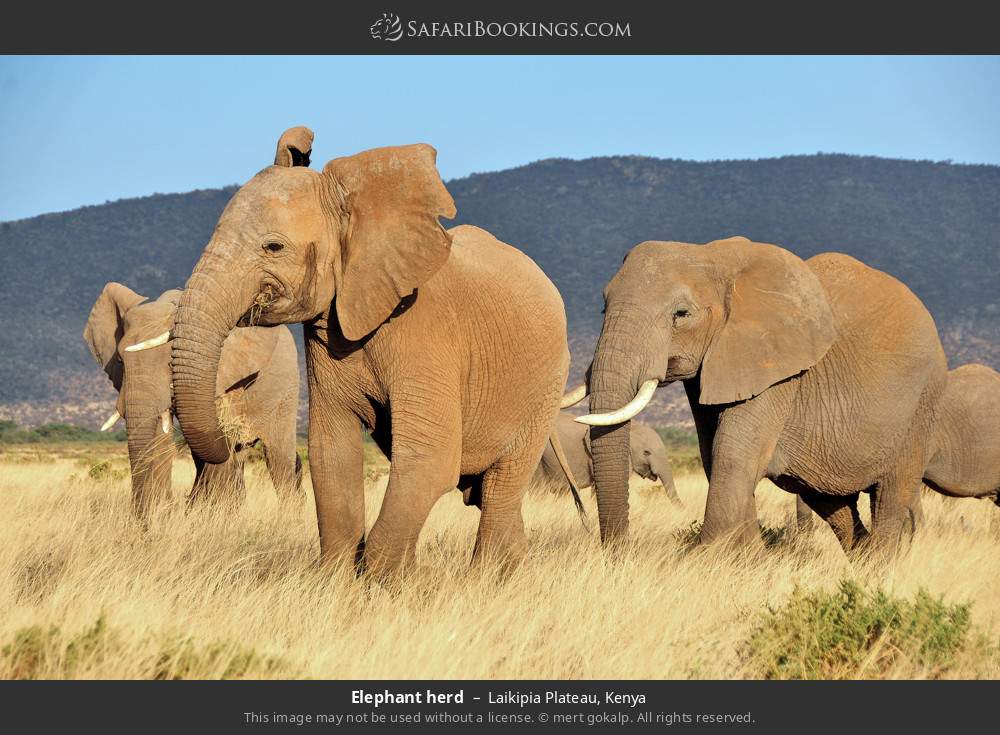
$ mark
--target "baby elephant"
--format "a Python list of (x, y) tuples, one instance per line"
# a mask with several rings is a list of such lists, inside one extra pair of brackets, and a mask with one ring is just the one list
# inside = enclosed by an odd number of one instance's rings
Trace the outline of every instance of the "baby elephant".
[[(929, 461), (923, 476), (924, 485), (944, 495), (967, 498), (990, 498), (1000, 506), (1000, 374), (988, 367), (980, 364), (968, 364), (950, 371), (944, 393), (938, 405)], [(811, 528), (811, 510), (798, 498), (797, 517), (800, 531)], [(922, 521), (919, 492), (911, 506), (915, 524)]]
[[(83, 335), (91, 351), (119, 393), (116, 410), (101, 429), (107, 431), (122, 417), (126, 423), (135, 513), (144, 520), (153, 506), (169, 493), (174, 452), (172, 433), (173, 397), (169, 343), (181, 290), (169, 290), (151, 302), (120, 283), (108, 282), (92, 308)], [(296, 417), (299, 387), (296, 347), (287, 326), (236, 328), (224, 340), (217, 384), (217, 407), (222, 420), (235, 447), (228, 461), (214, 466), (195, 457), (196, 478), (189, 500), (243, 498), (243, 465), (247, 449), (260, 441), (271, 478), (281, 499), (301, 495), (301, 463), (296, 453)]]
[[(651, 426), (633, 421), (630, 443), (631, 469), (643, 478), (661, 482), (669, 499), (678, 506), (682, 504), (675, 487), (667, 450), (661, 438)], [(592, 486), (594, 482), (588, 427), (575, 422), (572, 414), (560, 413), (554, 426), (575, 479), (580, 488)], [(569, 490), (568, 481), (559, 464), (551, 444), (547, 444), (533, 479), (533, 484), (556, 484)]]

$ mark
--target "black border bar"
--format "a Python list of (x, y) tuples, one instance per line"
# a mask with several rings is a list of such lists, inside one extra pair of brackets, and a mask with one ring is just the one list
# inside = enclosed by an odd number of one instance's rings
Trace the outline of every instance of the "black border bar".
[[(0, 21), (0, 53), (115, 54), (704, 54), (860, 54), (945, 53), (984, 54), (1000, 52), (1000, 37), (989, 3), (941, 6), (913, 3), (904, 5), (797, 2), (788, 4), (616, 0), (606, 3), (514, 1), (493, 4), (436, 0), (380, 0), (376, 3), (183, 3), (63, 4), (42, 0), (8, 4)], [(395, 40), (374, 39), (369, 29), (385, 12), (399, 17), (405, 33)], [(628, 37), (587, 37), (582, 29), (587, 22), (627, 24)], [(535, 23), (533, 35), (488, 34), (485, 27)], [(464, 35), (419, 35), (420, 27), (462, 24)], [(577, 23), (576, 35), (546, 35), (538, 24)], [(477, 23), (484, 24), (481, 35), (475, 36)]]
[[(749, 731), (769, 733), (922, 732), (954, 732), (994, 720), (998, 682), (896, 681), (839, 682), (675, 681), (457, 681), (91, 682), (0, 682), (0, 726), (7, 732), (64, 732), (84, 726), (105, 733), (166, 732), (265, 733), (344, 730), (352, 732), (398, 732), (402, 726), (430, 731), (607, 730), (646, 732), (683, 731)], [(419, 703), (374, 703), (385, 694), (419, 696)], [(429, 692), (454, 699), (461, 692), (461, 702), (446, 704), (426, 701)], [(428, 715), (447, 713), (452, 722), (429, 721)], [(578, 701), (582, 697), (593, 697), (597, 703)], [(332, 717), (338, 714), (344, 717), (337, 725)], [(550, 701), (551, 691), (562, 699)]]

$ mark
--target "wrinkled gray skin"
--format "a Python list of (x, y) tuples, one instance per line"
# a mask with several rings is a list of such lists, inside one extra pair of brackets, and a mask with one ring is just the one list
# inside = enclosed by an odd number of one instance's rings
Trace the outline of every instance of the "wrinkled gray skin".
[[(589, 380), (591, 414), (614, 412), (631, 401), (644, 381), (684, 382), (696, 424), (709, 489), (701, 540), (706, 543), (728, 538), (745, 545), (760, 545), (753, 490), (763, 476), (801, 497), (830, 524), (845, 550), (853, 549), (867, 534), (856, 513), (859, 491), (874, 491), (873, 546), (892, 552), (914, 525), (909, 509), (931, 452), (935, 410), (946, 383), (946, 362), (932, 318), (916, 296), (897, 280), (842, 254), (828, 253), (803, 261), (783, 248), (733, 238), (702, 245), (650, 241), (634, 247), (605, 291), (606, 313)], [(606, 543), (624, 538), (628, 523), (629, 422), (590, 430), (602, 538)]]
[[(675, 488), (668, 452), (660, 436), (651, 426), (638, 422), (633, 422), (630, 434), (630, 457), (632, 470), (642, 478), (661, 482), (668, 498), (677, 505), (683, 505)], [(594, 482), (589, 443), (589, 430), (585, 425), (575, 422), (572, 414), (560, 413), (555, 426), (574, 478), (580, 488), (591, 487)], [(545, 450), (532, 482), (538, 485), (558, 486), (568, 491), (570, 486), (550, 444)]]
[[(455, 217), (455, 206), (435, 167), (435, 150), (426, 144), (383, 148), (331, 160), (319, 171), (307, 167), (313, 134), (306, 128), (293, 128), (280, 137), (274, 165), (262, 170), (232, 197), (189, 280), (178, 311), (172, 361), (178, 419), (193, 451), (212, 463), (229, 458), (212, 404), (221, 340), (238, 324), (304, 323), (309, 394), (309, 454), (323, 564), (353, 567), (377, 580), (392, 581), (413, 562), (421, 528), (437, 499), (457, 486), (481, 512), (473, 563), (492, 557), (506, 568), (518, 562), (528, 548), (520, 504), (555, 421), (569, 366), (564, 305), (555, 287), (527, 255), (468, 224), (445, 231), (438, 217)], [(366, 535), (362, 425), (391, 461), (388, 485), (377, 520)]]
[[(169, 494), (174, 454), (171, 417), (168, 432), (162, 430), (161, 415), (173, 409), (169, 343), (132, 353), (124, 349), (172, 330), (181, 290), (169, 290), (151, 302), (120, 283), (108, 283), (92, 308), (83, 334), (95, 358), (119, 393), (116, 409), (126, 422), (135, 513), (142, 519)], [(227, 462), (211, 466), (195, 456), (196, 478), (189, 500), (237, 500), (243, 498), (243, 463), (248, 449), (258, 441), (262, 444), (267, 466), (280, 498), (301, 497), (301, 464), (296, 453), (296, 420), (299, 381), (296, 348), (288, 327), (235, 329), (223, 346), (216, 394), (225, 405), (229, 424), (245, 426)]]
[[(988, 367), (980, 364), (967, 364), (949, 372), (947, 386), (938, 407), (931, 458), (922, 479), (926, 486), (946, 496), (960, 498), (990, 498), (1000, 506), (1000, 374)], [(807, 530), (812, 526), (812, 513), (800, 498), (797, 504), (798, 529)], [(919, 492), (911, 505), (918, 524), (922, 518)]]

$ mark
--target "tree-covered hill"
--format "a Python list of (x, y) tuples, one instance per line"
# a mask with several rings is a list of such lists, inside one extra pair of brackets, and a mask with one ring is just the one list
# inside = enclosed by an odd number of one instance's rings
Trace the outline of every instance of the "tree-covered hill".
[[(805, 257), (830, 250), (848, 253), (903, 280), (922, 298), (935, 317), (952, 365), (978, 360), (1000, 368), (1000, 167), (820, 154), (751, 161), (695, 162), (634, 157), (606, 157), (579, 161), (552, 159), (501, 172), (479, 174), (448, 182), (460, 213), (454, 223), (477, 224), (531, 255), (559, 287), (567, 305), (576, 377), (587, 364), (600, 323), (601, 291), (631, 246), (648, 238), (703, 242), (735, 234), (782, 245)], [(106, 406), (110, 388), (90, 357), (80, 335), (90, 307), (106, 281), (116, 279), (149, 296), (184, 283), (233, 188), (127, 200), (0, 224), (0, 268), (6, 283), (0, 291), (0, 404), (21, 404), (19, 420), (66, 420), (66, 411), (89, 413), (88, 405)], [(682, 403), (672, 392), (663, 401)], [(25, 403), (37, 408), (25, 416)]]

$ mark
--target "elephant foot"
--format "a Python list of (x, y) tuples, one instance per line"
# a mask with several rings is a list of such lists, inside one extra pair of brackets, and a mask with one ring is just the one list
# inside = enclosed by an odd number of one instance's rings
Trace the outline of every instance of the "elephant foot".
[(513, 545), (502, 550), (495, 548), (485, 551), (478, 547), (474, 550), (470, 568), (470, 572), (482, 575), (489, 575), (498, 583), (505, 581), (522, 565), (527, 554), (527, 546), (526, 542), (521, 545)]

